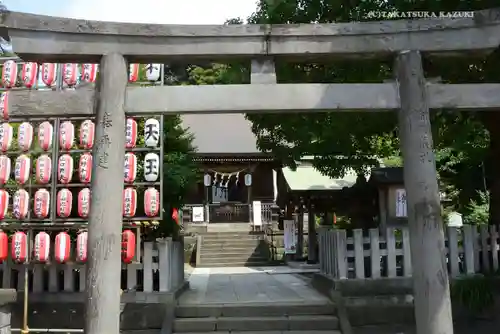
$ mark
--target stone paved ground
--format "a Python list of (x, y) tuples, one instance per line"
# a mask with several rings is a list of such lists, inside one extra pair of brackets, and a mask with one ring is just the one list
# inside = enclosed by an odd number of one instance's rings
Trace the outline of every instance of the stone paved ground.
[[(178, 304), (185, 305), (207, 303), (217, 304), (228, 303), (263, 302), (289, 302), (327, 301), (327, 298), (310, 287), (303, 269), (293, 269), (286, 267), (265, 267), (249, 268), (239, 267), (237, 268), (187, 268), (186, 273), (189, 277), (190, 289), (181, 296)], [(500, 334), (500, 314), (496, 323), (485, 321), (467, 322), (461, 322), (455, 326), (454, 334)], [(360, 328), (354, 328), (354, 334), (416, 334), (415, 328), (411, 326), (372, 326)]]
[(190, 289), (182, 294), (178, 304), (215, 303), (275, 302), (329, 301), (328, 299), (309, 286), (310, 285), (297, 274), (305, 271), (300, 269), (292, 269), (285, 267), (257, 267), (251, 268), (240, 267), (236, 268), (197, 268), (192, 271), (189, 278)]
[[(500, 333), (500, 323), (498, 320), (497, 323), (489, 321), (479, 321), (472, 323), (457, 323), (454, 327), (454, 334), (496, 334)], [(415, 334), (416, 332), (414, 326), (368, 326), (361, 328), (354, 328), (354, 334)]]

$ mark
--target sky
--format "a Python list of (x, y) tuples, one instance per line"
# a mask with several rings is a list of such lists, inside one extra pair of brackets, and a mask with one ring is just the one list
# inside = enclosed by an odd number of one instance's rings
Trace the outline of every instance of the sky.
[(227, 19), (239, 17), (245, 20), (256, 8), (256, 0), (1, 0), (9, 10), (47, 15), (94, 20), (145, 23), (170, 24), (223, 24)]

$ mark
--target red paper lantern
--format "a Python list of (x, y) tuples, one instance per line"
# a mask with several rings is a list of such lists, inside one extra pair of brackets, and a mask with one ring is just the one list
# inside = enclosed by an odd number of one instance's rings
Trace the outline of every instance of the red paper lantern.
[(11, 251), (11, 256), (13, 261), (17, 263), (22, 263), (26, 262), (27, 258), (27, 237), (25, 233), (23, 232), (17, 232), (12, 236)]
[(90, 120), (86, 120), (81, 124), (80, 129), (80, 134), (79, 138), (80, 146), (84, 148), (85, 149), (90, 149), (92, 148), (94, 144), (95, 128), (95, 124)]
[(135, 181), (137, 174), (137, 158), (135, 154), (130, 152), (129, 152), (125, 154), (124, 169), (124, 179), (125, 183), (132, 183)]
[(131, 118), (127, 118), (126, 123), (126, 142), (125, 147), (128, 148), (134, 148), (136, 145), (137, 140), (138, 128), (137, 122), (133, 119)]
[(7, 191), (3, 189), (0, 189), (0, 219), (4, 219), (7, 213), (9, 204), (9, 197), (10, 197)]
[(80, 156), (79, 163), (79, 178), (81, 183), (89, 183), (91, 182), (92, 170), (92, 154), (90, 153), (85, 153)]
[(31, 147), (32, 146), (34, 131), (33, 127), (30, 123), (26, 122), (24, 122), (19, 125), (18, 132), (18, 136), (17, 138), (19, 149), (23, 151), (24, 152), (28, 151)]
[(0, 113), (2, 116), (3, 120), (8, 120), (9, 118), (9, 94), (8, 90), (7, 92), (2, 92), (0, 95)]
[(40, 184), (47, 184), (50, 180), (52, 172), (52, 161), (50, 157), (48, 155), (44, 154), (39, 157), (36, 161), (35, 176), (36, 182)]
[(58, 191), (57, 195), (56, 212), (59, 217), (66, 218), (70, 216), (72, 210), (73, 196), (70, 190), (65, 188)]
[(89, 216), (90, 210), (90, 195), (91, 193), (89, 188), (84, 188), (79, 191), (78, 198), (77, 206), (78, 208), (78, 215), (82, 218), (86, 218)]
[(45, 232), (40, 232), (35, 236), (34, 249), (34, 260), (38, 262), (45, 263), (49, 260), (50, 252), (50, 236)]
[(75, 129), (73, 124), (69, 121), (66, 121), (60, 124), (59, 141), (59, 145), (61, 150), (70, 150), (74, 144), (75, 134)]
[(48, 87), (49, 87), (53, 86), (56, 81), (56, 76), (57, 68), (55, 63), (43, 63), (42, 66), (41, 70), (42, 82)]
[(131, 187), (128, 187), (123, 190), (123, 216), (126, 217), (134, 217), (136, 213), (137, 203), (137, 190)]
[(37, 218), (44, 219), (48, 216), (50, 208), (50, 194), (48, 190), (44, 189), (40, 189), (35, 192), (34, 199), (34, 206), (33, 210), (34, 214)]
[(5, 152), (9, 150), (12, 144), (13, 138), (13, 127), (8, 123), (4, 123), (0, 124), (0, 151)]
[(135, 255), (135, 251), (136, 241), (135, 234), (130, 230), (125, 230), (122, 234), (122, 261), (127, 264), (131, 263)]
[(24, 84), (27, 88), (30, 88), (34, 86), (37, 80), (38, 70), (38, 63), (34, 62), (26, 62), (28, 63), (24, 63), (22, 67), (21, 78)]
[(70, 257), (71, 251), (71, 243), (70, 236), (65, 232), (61, 232), (56, 236), (55, 243), (55, 258), (56, 262), (60, 263), (64, 263), (68, 261)]
[(76, 261), (81, 262), (86, 262), (87, 260), (87, 248), (88, 234), (87, 232), (83, 232), (78, 235), (77, 239), (76, 254)]
[(38, 128), (38, 143), (41, 148), (45, 151), (47, 151), (51, 148), (53, 139), (53, 127), (51, 123), (47, 121), (41, 123)]
[(57, 175), (58, 173), (58, 179), (60, 183), (66, 184), (70, 183), (72, 178), (73, 172), (73, 161), (72, 157), (68, 154), (64, 154), (59, 157)]
[(83, 64), (82, 67), (82, 71), (81, 80), (84, 82), (95, 82), (98, 70), (98, 65), (96, 64)]
[(62, 69), (63, 67), (63, 81), (69, 86), (73, 86), (77, 83), (78, 77), (78, 64), (74, 63), (64, 63)]
[(19, 189), (14, 193), (12, 209), (12, 214), (16, 219), (20, 219), (21, 220), (26, 218), (28, 214), (29, 208), (29, 193), (24, 189)]
[(15, 87), (17, 81), (18, 71), (17, 63), (13, 60), (8, 60), (4, 62), (2, 70), (2, 83), (5, 88), (10, 88)]
[(179, 218), (178, 209), (176, 208), (174, 208), (172, 214), (172, 219), (177, 223), (175, 224), (179, 225)]
[(29, 179), (30, 172), (32, 167), (31, 164), (31, 160), (28, 156), (23, 154), (16, 158), (14, 169), (14, 173), (15, 179), (19, 184), (25, 184)]
[(3, 262), (7, 260), (8, 256), (8, 236), (5, 232), (1, 231), (0, 232), (0, 262)]
[(160, 208), (160, 194), (158, 190), (152, 187), (150, 187), (145, 191), (144, 196), (144, 209), (146, 216), (150, 217), (154, 217), (158, 215)]

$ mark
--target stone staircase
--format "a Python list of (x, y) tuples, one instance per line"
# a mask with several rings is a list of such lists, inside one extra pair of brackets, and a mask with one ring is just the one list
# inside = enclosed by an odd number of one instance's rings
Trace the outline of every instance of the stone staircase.
[(246, 334), (256, 333), (263, 334), (341, 334), (334, 304), (322, 302), (272, 303), (262, 303), (216, 304), (188, 305), (181, 305), (176, 308), (176, 316), (173, 327), (173, 333), (188, 333), (192, 334), (213, 333), (224, 334), (244, 332)]
[(264, 266), (269, 265), (269, 251), (263, 233), (242, 232), (209, 232), (202, 235), (202, 241), (198, 250), (200, 253), (198, 267), (229, 267), (252, 266)]

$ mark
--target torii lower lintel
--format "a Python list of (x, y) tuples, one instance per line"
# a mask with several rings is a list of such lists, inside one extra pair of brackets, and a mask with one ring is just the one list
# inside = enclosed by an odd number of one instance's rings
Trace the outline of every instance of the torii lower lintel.
[[(125, 109), (126, 113), (135, 115), (156, 113), (163, 114), (252, 113), (328, 112), (368, 111), (366, 112), (395, 111), (401, 108), (396, 83), (386, 83), (382, 84), (269, 84), (202, 86), (127, 87)], [(45, 91), (13, 90), (8, 92), (8, 115), (13, 118), (34, 117), (64, 117), (93, 115), (94, 88), (89, 86), (75, 90)], [(427, 84), (430, 109), (476, 110), (500, 110), (500, 84), (432, 84)]]

